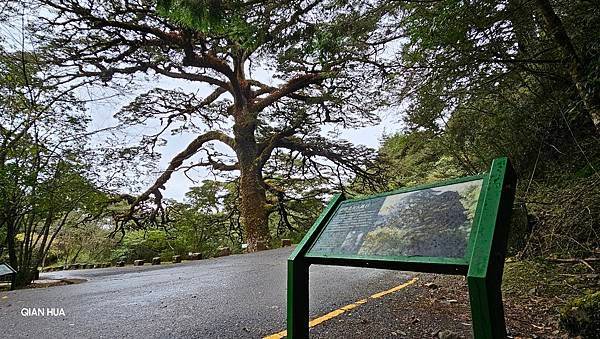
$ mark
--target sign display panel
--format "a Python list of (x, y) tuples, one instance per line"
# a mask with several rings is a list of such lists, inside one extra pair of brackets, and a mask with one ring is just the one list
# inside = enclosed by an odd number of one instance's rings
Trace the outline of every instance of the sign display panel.
[(466, 276), (470, 300), (473, 337), (479, 339), (504, 339), (507, 335), (501, 289), (504, 261), (506, 254), (509, 225), (517, 184), (516, 174), (508, 158), (497, 158), (492, 163), (489, 172), (476, 176), (460, 178), (361, 198), (348, 200), (344, 194), (335, 194), (287, 260), (287, 337), (291, 339), (309, 338), (309, 267), (314, 264), (372, 268), (444, 274), (457, 274)]
[(9, 265), (5, 264), (0, 264), (0, 276), (11, 274), (15, 273), (15, 272)]
[(342, 202), (313, 245), (308, 251), (307, 255), (322, 256), (351, 255), (361, 257), (421, 256), (426, 257), (461, 258), (465, 257), (482, 184), (484, 179), (478, 178), (469, 181), (402, 193), (370, 198), (350, 200)]

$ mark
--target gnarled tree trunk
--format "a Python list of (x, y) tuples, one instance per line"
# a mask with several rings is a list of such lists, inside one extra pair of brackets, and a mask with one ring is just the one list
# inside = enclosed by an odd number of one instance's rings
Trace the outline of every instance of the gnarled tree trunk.
[(239, 182), (240, 194), (240, 209), (241, 221), (246, 234), (246, 239), (248, 246), (247, 250), (250, 252), (260, 251), (268, 248), (271, 240), (268, 224), (269, 212), (268, 204), (262, 176), (262, 169), (259, 162), (259, 158), (258, 149), (255, 137), (256, 123), (256, 119), (251, 112), (243, 110), (236, 115), (236, 125), (234, 126), (235, 144), (235, 150), (238, 160), (240, 171), (240, 178)]

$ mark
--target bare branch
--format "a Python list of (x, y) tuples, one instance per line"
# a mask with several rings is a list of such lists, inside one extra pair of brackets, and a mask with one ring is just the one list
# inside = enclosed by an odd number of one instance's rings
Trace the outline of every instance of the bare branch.
[(252, 111), (259, 112), (276, 102), (283, 97), (287, 96), (293, 93), (310, 85), (318, 83), (322, 81), (327, 77), (322, 73), (310, 73), (295, 77), (290, 80), (285, 84), (274, 91), (268, 96), (262, 99), (258, 99), (251, 107)]
[(179, 153), (172, 159), (167, 168), (159, 178), (155, 182), (153, 185), (140, 195), (138, 197), (135, 202), (135, 204), (148, 199), (151, 194), (160, 195), (160, 191), (171, 177), (172, 173), (182, 165), (184, 161), (196, 154), (206, 142), (213, 141), (219, 141), (233, 148), (234, 142), (230, 137), (219, 131), (209, 131), (193, 140), (186, 148), (186, 149)]

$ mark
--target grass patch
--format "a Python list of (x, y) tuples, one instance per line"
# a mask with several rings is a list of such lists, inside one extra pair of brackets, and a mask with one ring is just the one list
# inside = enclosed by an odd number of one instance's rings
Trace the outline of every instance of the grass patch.
[(597, 278), (597, 274), (584, 264), (579, 262), (564, 264), (559, 264), (544, 260), (527, 260), (523, 261), (507, 262), (505, 266), (502, 289), (504, 293), (521, 295), (525, 294), (553, 298), (566, 299), (570, 297), (581, 295), (584, 291), (597, 285), (593, 278)]
[(504, 296), (515, 301), (515, 305), (519, 305), (523, 310), (528, 309), (544, 310), (548, 312), (548, 321), (554, 321), (558, 324), (572, 336), (580, 335), (584, 338), (593, 338), (592, 333), (599, 333), (600, 313), (600, 283), (599, 275), (600, 269), (597, 263), (593, 265), (575, 260), (567, 262), (554, 262), (550, 260), (527, 260), (523, 261), (507, 262), (505, 266), (502, 288)]
[(561, 326), (567, 330), (571, 335), (580, 335), (586, 338), (591, 338), (600, 335), (600, 291), (593, 293), (586, 293), (584, 296), (572, 299), (564, 306), (560, 310), (560, 320)]

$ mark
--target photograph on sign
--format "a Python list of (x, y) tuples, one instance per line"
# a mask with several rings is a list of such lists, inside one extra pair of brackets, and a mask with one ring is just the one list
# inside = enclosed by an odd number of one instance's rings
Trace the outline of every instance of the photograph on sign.
[(343, 202), (326, 226), (308, 253), (310, 255), (324, 255), (389, 256), (411, 256), (461, 258), (465, 256), (483, 180), (479, 179), (460, 183), (366, 199)]

